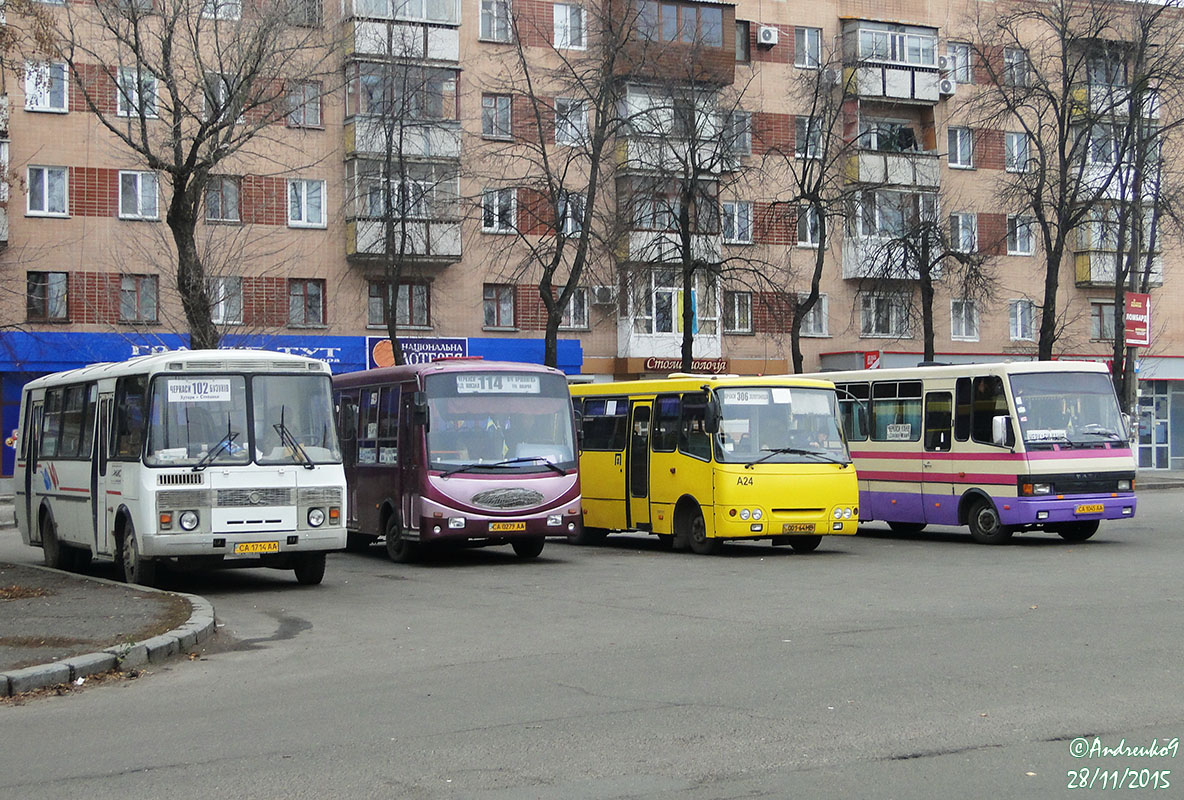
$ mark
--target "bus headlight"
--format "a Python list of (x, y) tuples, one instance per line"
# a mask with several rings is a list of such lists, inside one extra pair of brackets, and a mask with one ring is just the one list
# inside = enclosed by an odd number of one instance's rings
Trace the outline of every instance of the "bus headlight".
[(179, 516), (178, 521), (180, 526), (183, 530), (190, 531), (194, 530), (199, 525), (199, 516), (196, 511), (189, 510), (182, 512)]
[(739, 516), (743, 520), (748, 520), (751, 515), (749, 509), (741, 509)]
[(451, 529), (463, 529), (466, 524), (466, 519), (463, 517), (450, 517), (448, 521), (448, 527)]
[(850, 508), (843, 508), (843, 519), (850, 519), (852, 515), (852, 512)]
[(1048, 495), (1052, 493), (1052, 483), (1026, 483), (1021, 485), (1021, 494), (1027, 496), (1044, 495)]
[(548, 515), (546, 522), (547, 526), (561, 526), (563, 522), (562, 515)]
[(1119, 480), (1117, 484), (1117, 491), (1132, 491), (1132, 481), (1128, 479), (1129, 480)]
[(308, 511), (307, 518), (308, 524), (313, 527), (319, 527), (325, 522), (325, 514), (323, 510), (319, 508), (313, 508)]
[(760, 520), (764, 514), (758, 507), (757, 509), (753, 509), (752, 514), (752, 520)]
[(842, 508), (836, 507), (833, 512), (833, 517), (836, 519), (841, 519), (843, 514)]

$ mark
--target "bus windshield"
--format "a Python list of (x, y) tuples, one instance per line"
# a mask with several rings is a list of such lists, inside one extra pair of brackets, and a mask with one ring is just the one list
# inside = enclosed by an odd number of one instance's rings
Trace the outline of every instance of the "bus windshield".
[(1039, 374), (1012, 374), (1010, 380), (1022, 437), (1028, 448), (1067, 443), (1080, 446), (1125, 440), (1124, 426), (1112, 383), (1107, 375), (1096, 373), (1051, 372)]
[(535, 472), (558, 468), (566, 471), (576, 467), (571, 404), (565, 379), (554, 374), (467, 371), (425, 377), (430, 418), (427, 440), (429, 468), (433, 470), (474, 472), (501, 471)]
[(716, 459), (721, 462), (766, 463), (848, 463), (850, 459), (836, 419), (834, 392), (823, 389), (779, 387), (721, 388), (716, 391), (721, 413), (718, 433), (715, 437)]
[(322, 411), (331, 407), (331, 383), (328, 375), (273, 375), (263, 374), (252, 377), (253, 410), (257, 463), (262, 464), (302, 464), (309, 465), (341, 462), (341, 453), (333, 420)]

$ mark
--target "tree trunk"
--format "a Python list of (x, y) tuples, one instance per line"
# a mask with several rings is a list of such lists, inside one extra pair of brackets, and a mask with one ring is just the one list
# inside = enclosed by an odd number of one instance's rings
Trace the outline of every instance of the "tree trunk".
[(202, 196), (204, 184), (195, 181), (184, 187), (179, 187), (175, 190), (166, 218), (178, 252), (176, 284), (189, 330), (189, 348), (195, 350), (216, 349), (220, 342), (220, 334), (213, 322), (203, 266), (197, 246), (195, 234), (197, 215), (197, 203), (193, 198)]
[(1038, 360), (1048, 361), (1053, 359), (1053, 350), (1057, 337), (1056, 325), (1057, 307), (1057, 293), (1059, 286), (1059, 279), (1064, 253), (1064, 242), (1059, 233), (1048, 256), (1044, 287), (1043, 304), (1038, 342)]
[(918, 266), (923, 339), (923, 361), (935, 361), (935, 339), (933, 313), (934, 290), (931, 271), (930, 242), (930, 232), (927, 227), (922, 235), (921, 251)]

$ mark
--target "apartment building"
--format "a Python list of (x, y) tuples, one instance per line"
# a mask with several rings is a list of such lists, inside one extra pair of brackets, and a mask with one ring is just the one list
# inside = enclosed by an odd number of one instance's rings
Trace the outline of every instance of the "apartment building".
[[(611, 76), (625, 124), (613, 129), (596, 216), (602, 231), (559, 325), (558, 366), (601, 379), (675, 372), (689, 325), (696, 370), (767, 374), (792, 371), (790, 337), (795, 301), (806, 292), (821, 239), (818, 221), (790, 190), (795, 165), (819, 157), (819, 131), (800, 87), (814, 82), (837, 94), (845, 211), (827, 225), (818, 300), (800, 322), (805, 370), (913, 364), (921, 358), (917, 272), (878, 273), (879, 247), (911, 220), (939, 220), (945, 247), (989, 263), (991, 296), (968, 298), (939, 280), (930, 308), (939, 361), (1034, 359), (1043, 287), (1042, 246), (1028, 212), (1001, 202), (998, 183), (1025, 167), (1030, 145), (1021, 130), (976, 122), (970, 105), (999, 74), (982, 61), (967, 9), (959, 2), (826, 2), (806, 5), (643, 0), (599, 6), (538, 0), (346, 0), (339, 9), (301, 2), (305, 24), (329, 30), (336, 61), (326, 76), (291, 76), (286, 107), (259, 142), (221, 163), (205, 194), (197, 235), (211, 254), (206, 264), (213, 319), (227, 345), (289, 350), (319, 357), (345, 372), (389, 361), (386, 315), (393, 315), (409, 358), (458, 355), (542, 361), (546, 317), (530, 243), (562, 231), (574, 240), (585, 203), (575, 190), (548, 220), (528, 182), (543, 139), (553, 154), (580, 147), (594, 122), (585, 99), (555, 76), (596, 50), (606, 20), (628, 20), (631, 31)], [(0, 222), (9, 297), (0, 325), (0, 397), (5, 431), (15, 429), (20, 386), (40, 373), (187, 345), (167, 215), (171, 184), (100, 125), (88, 100), (113, 119), (133, 119), (166, 90), (112, 56), (84, 66), (95, 81), (85, 93), (65, 64), (46, 59), (6, 73), (3, 158), (8, 174)], [(1184, 323), (1172, 279), (1180, 264), (1165, 233), (1155, 252), (1149, 346), (1140, 350), (1140, 463), (1149, 468), (1184, 467)], [(1062, 272), (1057, 357), (1109, 360), (1114, 331), (1113, 245), (1102, 207), (1072, 238)], [(230, 26), (251, 9), (222, 0), (208, 0), (198, 13)], [(997, 53), (1003, 71), (1024, 69), (1021, 47)], [(398, 285), (390, 282), (393, 240), (398, 239)], [(538, 81), (526, 84), (518, 44)], [(11, 475), (12, 448), (5, 448), (0, 475)], [(513, 154), (533, 141), (535, 161)], [(683, 281), (688, 252), (697, 270)], [(1104, 167), (1105, 146), (1090, 148)], [(530, 96), (549, 110), (535, 116)], [(392, 73), (414, 82), (391, 86)]]

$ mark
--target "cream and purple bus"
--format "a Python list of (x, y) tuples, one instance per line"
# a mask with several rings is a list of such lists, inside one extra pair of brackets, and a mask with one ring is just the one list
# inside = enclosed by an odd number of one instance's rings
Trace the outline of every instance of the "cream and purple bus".
[(1136, 512), (1135, 463), (1130, 444), (1127, 419), (1122, 414), (1106, 366), (1094, 362), (1055, 361), (975, 364), (819, 373), (837, 385), (845, 432), (859, 477), (861, 521), (881, 520), (896, 532), (918, 532), (927, 525), (968, 526), (975, 541), (988, 544), (1004, 543), (1017, 531), (1045, 530), (1077, 543), (1093, 536), (1102, 520), (1133, 518)]
[(564, 373), (541, 365), (460, 358), (341, 374), (334, 378), (334, 395), (349, 494), (348, 549), (363, 550), (383, 536), (388, 556), (395, 562), (415, 561), (425, 546), (447, 544), (477, 546), (510, 544), (520, 558), (534, 558), (542, 552), (546, 536), (576, 534), (582, 517), (573, 410)]

